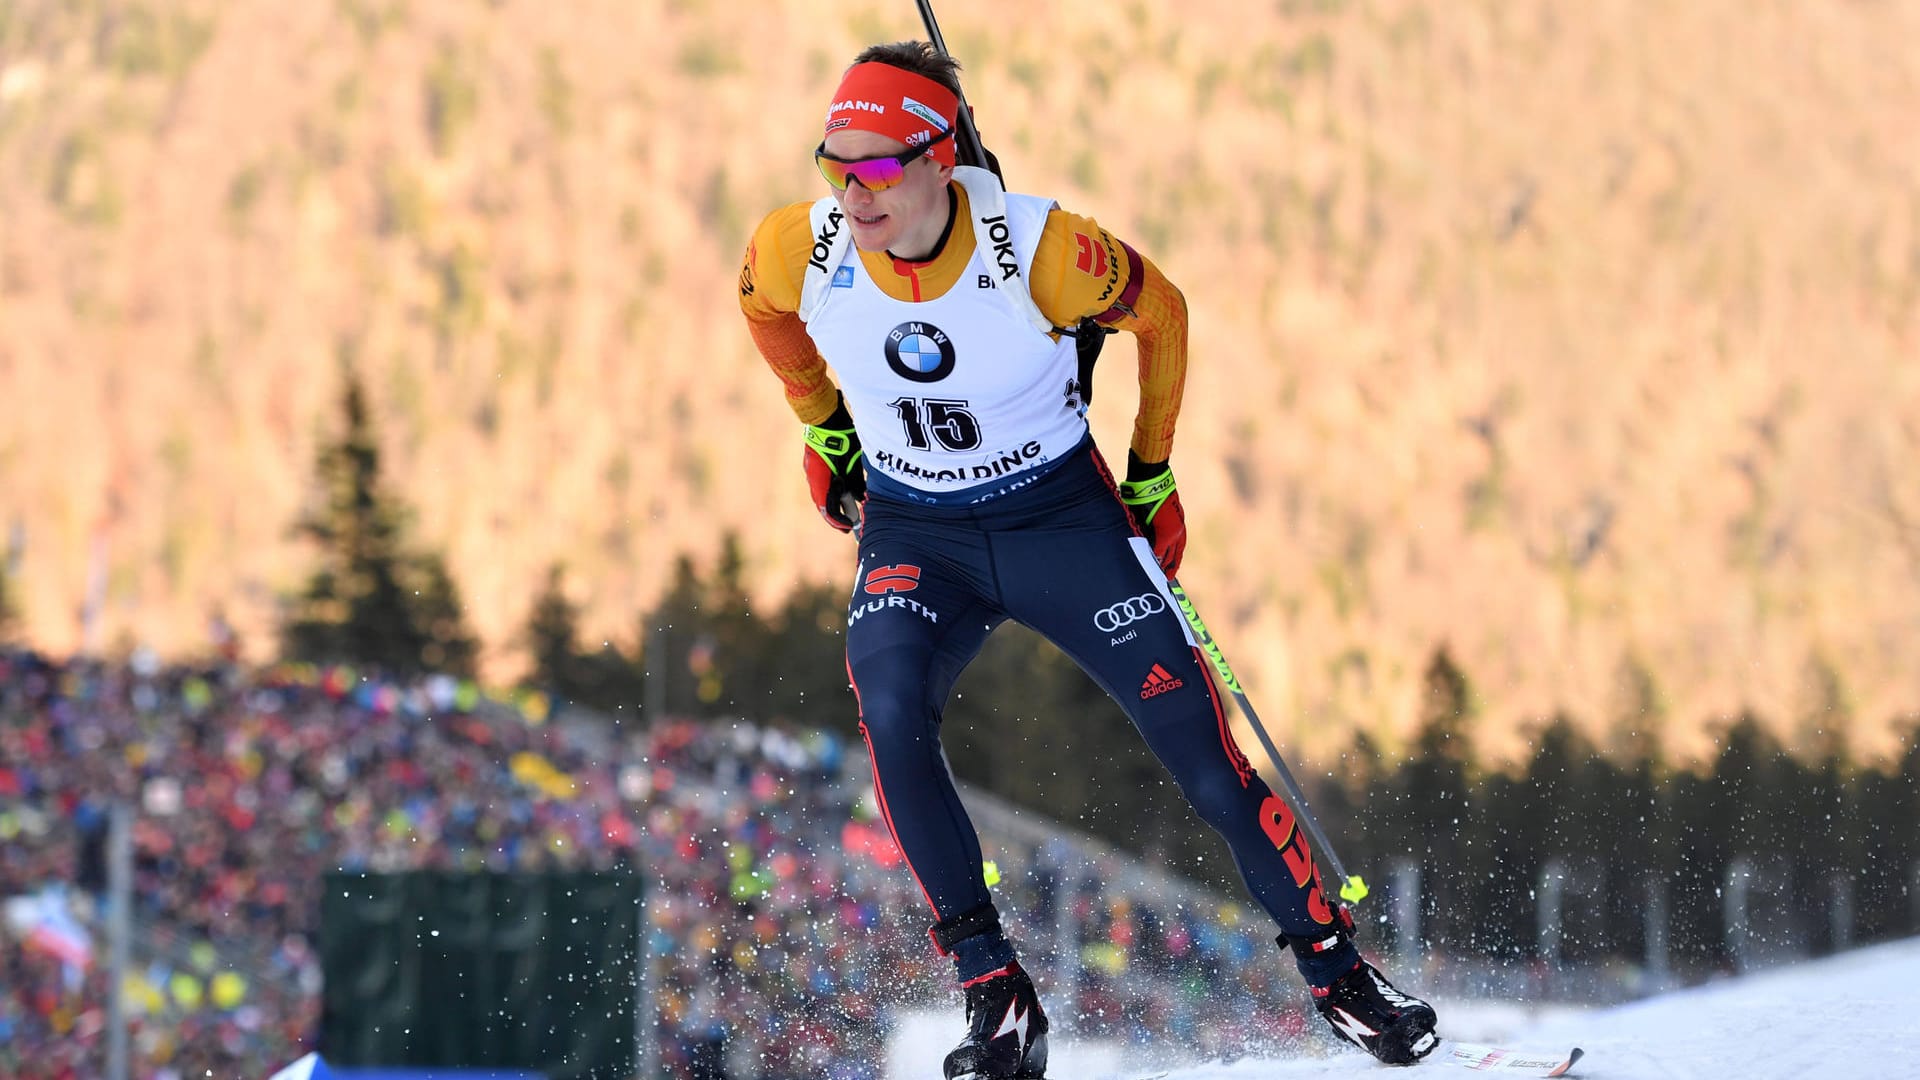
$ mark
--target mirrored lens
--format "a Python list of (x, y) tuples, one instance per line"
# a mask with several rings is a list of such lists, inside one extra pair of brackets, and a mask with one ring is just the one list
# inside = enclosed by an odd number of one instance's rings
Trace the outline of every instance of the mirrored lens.
[(818, 154), (816, 158), (822, 176), (836, 189), (845, 190), (850, 180), (856, 180), (870, 191), (882, 191), (900, 183), (904, 177), (904, 167), (897, 158), (888, 157), (848, 162), (837, 161)]

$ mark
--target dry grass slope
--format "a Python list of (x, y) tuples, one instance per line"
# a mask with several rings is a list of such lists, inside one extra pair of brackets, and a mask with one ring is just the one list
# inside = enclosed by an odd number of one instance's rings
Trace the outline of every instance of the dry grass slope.
[[(1920, 701), (1920, 200), (1920, 5), (1870, 0), (1789, 3), (1320, 0), (1019, 4), (994, 0), (946, 14), (984, 128), (1016, 184), (1092, 213), (1160, 261), (1194, 306), (1193, 359), (1177, 459), (1195, 534), (1186, 579), (1279, 726), (1312, 747), (1319, 729), (1366, 723), (1393, 739), (1416, 713), (1419, 669), (1443, 640), (1476, 679), (1495, 725), (1515, 730), (1553, 710), (1665, 729), (1682, 754), (1701, 746), (1701, 720), (1745, 707), (1809, 729), (1852, 714), (1863, 742), (1885, 745), (1892, 715)], [(26, 0), (0, 7), (0, 518), (14, 538), (25, 625), (48, 648), (80, 646), (81, 609), (96, 607), (99, 645), (130, 637), (187, 652), (217, 604), (263, 649), (275, 604), (307, 565), (288, 535), (333, 408), (343, 356), (367, 371), (401, 487), (463, 584), (497, 671), (518, 670), (513, 638), (549, 561), (563, 560), (598, 632), (625, 640), (677, 555), (739, 530), (761, 590), (848, 573), (849, 550), (814, 520), (795, 464), (795, 429), (732, 308), (734, 260), (758, 214), (820, 190), (806, 159), (826, 91), (859, 44), (916, 33), (908, 5), (582, 0), (559, 9), (529, 0)], [(1125, 343), (1108, 351), (1096, 431), (1116, 449), (1131, 417)]]

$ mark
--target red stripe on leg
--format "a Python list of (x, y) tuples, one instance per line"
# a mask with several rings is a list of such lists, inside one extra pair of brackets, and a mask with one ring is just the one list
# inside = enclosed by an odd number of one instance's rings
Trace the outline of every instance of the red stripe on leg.
[(895, 845), (928, 906), (932, 910), (937, 922), (945, 918), (934, 903), (901, 842), (890, 812), (869, 730), (863, 719), (860, 723), (860, 730), (868, 750), (876, 797), (883, 820)]

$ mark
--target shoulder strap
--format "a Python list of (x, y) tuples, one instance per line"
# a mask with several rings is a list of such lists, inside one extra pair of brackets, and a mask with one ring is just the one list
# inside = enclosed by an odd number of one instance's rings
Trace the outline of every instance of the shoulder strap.
[[(971, 210), (977, 247), (988, 266), (999, 268), (999, 289), (1036, 330), (1049, 334), (1057, 329), (1032, 300), (1025, 274), (1039, 240), (1039, 229), (1015, 229), (1009, 220), (1007, 194), (996, 176), (986, 169), (956, 165), (952, 175), (966, 190)], [(1046, 200), (1038, 200), (1046, 204), (1039, 217), (1043, 226), (1045, 213), (1053, 204)]]
[(829, 196), (819, 200), (813, 205), (810, 216), (813, 233), (812, 249), (804, 273), (798, 313), (801, 320), (809, 322), (828, 295), (832, 276), (845, 259), (852, 245), (850, 231), (844, 227), (844, 215), (835, 199)]

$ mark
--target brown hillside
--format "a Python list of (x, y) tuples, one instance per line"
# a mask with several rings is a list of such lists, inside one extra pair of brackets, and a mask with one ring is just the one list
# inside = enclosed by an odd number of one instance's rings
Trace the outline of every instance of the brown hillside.
[[(1314, 747), (1321, 725), (1405, 730), (1426, 656), (1448, 641), (1502, 725), (1524, 724), (1559, 706), (1596, 721), (1633, 711), (1635, 672), (1681, 729), (1749, 705), (1782, 722), (1815, 723), (1833, 703), (1883, 746), (1894, 714), (1920, 702), (1920, 311), (1920, 4), (1865, 0), (1520, 3), (1323, 0), (1114, 4), (958, 3), (943, 14), (986, 134), (1015, 184), (1098, 216), (1166, 268), (1194, 307), (1193, 361), (1175, 460), (1194, 532), (1185, 579), (1277, 726)], [(526, 0), (27, 0), (0, 6), (0, 520), (12, 535), (26, 628), (46, 648), (79, 648), (91, 597), (95, 645), (143, 639), (170, 653), (204, 648), (207, 612), (223, 607), (256, 652), (269, 648), (275, 598), (299, 583), (309, 556), (290, 539), (348, 356), (368, 375), (398, 482), (427, 541), (445, 547), (500, 674), (520, 669), (513, 639), (549, 561), (562, 559), (597, 631), (625, 642), (675, 557), (737, 529), (764, 592), (847, 573), (852, 552), (813, 516), (797, 467), (797, 429), (734, 313), (734, 264), (760, 213), (823, 190), (807, 158), (832, 81), (859, 44), (918, 32), (910, 5)], [(1116, 449), (1132, 416), (1124, 342), (1103, 368), (1096, 431)]]

